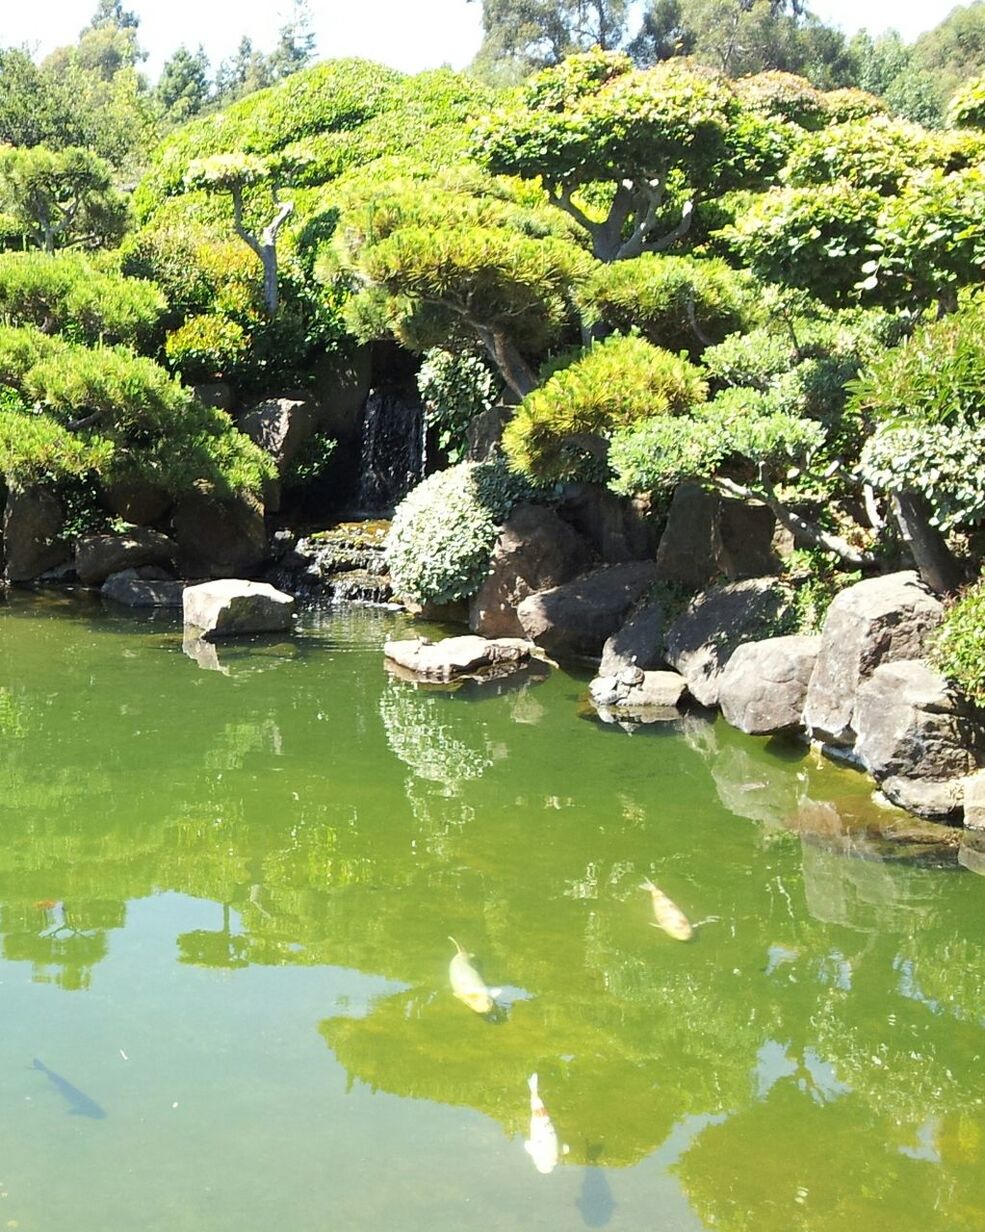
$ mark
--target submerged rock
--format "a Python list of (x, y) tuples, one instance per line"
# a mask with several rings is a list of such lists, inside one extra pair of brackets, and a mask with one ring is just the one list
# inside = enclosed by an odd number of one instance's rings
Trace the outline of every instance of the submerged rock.
[(386, 642), (384, 646), (384, 655), (391, 661), (417, 677), (444, 681), (494, 668), (508, 666), (519, 667), (526, 663), (537, 648), (530, 642), (513, 638), (487, 639), (472, 634), (444, 639), (434, 644), (422, 638)]
[(732, 725), (749, 734), (764, 734), (794, 729), (800, 726), (808, 684), (817, 658), (821, 638), (802, 636), (785, 636), (744, 643), (735, 650), (723, 671), (719, 685), (719, 702), (725, 718)]
[(827, 742), (852, 745), (855, 734), (852, 723), (858, 689), (882, 663), (923, 658), (929, 633), (940, 623), (944, 607), (912, 570), (862, 581), (841, 591), (831, 603), (824, 623), (817, 662), (809, 685), (804, 714), (805, 725), (813, 734)]
[(183, 605), (184, 582), (176, 580), (142, 577), (136, 569), (128, 569), (112, 574), (101, 587), (101, 595), (125, 606), (180, 609)]
[(285, 631), (291, 628), (295, 605), (294, 599), (266, 583), (237, 579), (225, 579), (187, 587), (183, 593), (183, 624), (198, 630), (203, 639), (257, 633)]

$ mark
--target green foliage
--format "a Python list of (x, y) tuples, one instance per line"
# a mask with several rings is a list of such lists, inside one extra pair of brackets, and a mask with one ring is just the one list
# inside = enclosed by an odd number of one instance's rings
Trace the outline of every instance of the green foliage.
[(322, 479), (327, 472), (337, 445), (335, 438), (322, 434), (315, 434), (307, 439), (286, 468), (282, 481), (285, 491), (298, 492)]
[(739, 329), (751, 306), (751, 288), (747, 280), (720, 260), (670, 256), (646, 253), (637, 258), (599, 265), (575, 292), (587, 325), (603, 322), (624, 333), (637, 327), (651, 343), (671, 351), (686, 350), (695, 358), (708, 345)]
[(226, 413), (201, 405), (157, 364), (124, 350), (107, 347), (89, 348), (50, 338), (33, 329), (0, 328), (0, 381), (11, 387), (27, 406), (34, 408), (32, 434), (27, 436), (20, 420), (15, 423), (23, 467), (38, 472), (57, 466), (74, 472), (91, 469), (105, 479), (135, 479), (162, 487), (176, 495), (202, 482), (221, 495), (238, 491), (259, 492), (274, 473), (270, 459), (246, 437), (236, 431)]
[(501, 385), (488, 365), (478, 355), (466, 351), (454, 352), (433, 348), (425, 353), (416, 380), (424, 405), (428, 427), (437, 431), (438, 445), (452, 463), (460, 461), (464, 451), (466, 430), (474, 417), (494, 406), (502, 391)]
[(34, 325), (48, 334), (56, 333), (77, 341), (121, 343), (137, 346), (149, 342), (167, 306), (161, 292), (150, 282), (125, 277), (84, 256), (76, 254), (9, 253), (0, 256), (0, 318), (10, 325)]
[(15, 388), (0, 384), (0, 473), (6, 482), (30, 482), (40, 479), (52, 481), (68, 476), (80, 476), (95, 468), (107, 465), (112, 455), (112, 445), (98, 438), (82, 439), (46, 415), (34, 411)]
[(885, 115), (888, 109), (885, 102), (866, 90), (853, 87), (844, 87), (824, 92), (823, 99), (830, 123), (835, 124), (847, 123)]
[(0, 150), (0, 208), (20, 225), (35, 245), (50, 253), (57, 248), (79, 244), (92, 247), (118, 239), (122, 233), (126, 214), (125, 202), (112, 186), (111, 168), (108, 163), (86, 149), (71, 147), (58, 151), (39, 146), (28, 149), (10, 148)]
[(169, 364), (186, 380), (193, 383), (234, 378), (248, 351), (249, 339), (242, 325), (235, 320), (215, 314), (205, 314), (190, 318), (178, 329), (169, 334), (166, 341), (165, 351)]
[(734, 389), (722, 392), (711, 402), (695, 408), (690, 415), (666, 416), (656, 415), (619, 430), (613, 438), (608, 459), (615, 474), (612, 489), (626, 495), (672, 488), (685, 479), (712, 480), (726, 467), (741, 478), (781, 473), (793, 465), (806, 466), (826, 439), (822, 425), (778, 408), (772, 396), (747, 389)]
[(825, 95), (808, 81), (792, 73), (772, 70), (741, 78), (734, 84), (738, 95), (751, 109), (774, 120), (783, 120), (809, 130), (821, 129), (830, 121), (830, 114)]
[(949, 606), (942, 623), (934, 635), (929, 656), (931, 664), (953, 683), (977, 705), (985, 707), (985, 580), (980, 579)]
[(804, 635), (820, 634), (829, 605), (841, 590), (861, 580), (862, 576), (859, 571), (845, 571), (843, 562), (832, 553), (817, 548), (796, 549), (784, 560), (780, 584), (787, 596), (787, 616), (789, 627), (786, 632)]
[(639, 337), (612, 337), (588, 350), (582, 358), (554, 373), (543, 385), (525, 398), (505, 430), (503, 444), (511, 465), (519, 472), (538, 481), (578, 478), (605, 477), (607, 439), (617, 430), (649, 416), (681, 415), (704, 400), (708, 389), (698, 370), (684, 358), (655, 347)]
[(873, 189), (883, 195), (896, 193), (903, 182), (919, 168), (930, 165), (934, 160), (935, 148), (921, 127), (885, 117), (877, 116), (832, 125), (817, 133), (805, 136), (794, 149), (784, 172), (784, 179), (795, 188), (843, 182), (860, 189)]
[(428, 477), (403, 500), (395, 512), (387, 542), (387, 558), (394, 592), (417, 602), (447, 603), (470, 597), (482, 583), (499, 530), (516, 503), (530, 495), (527, 485), (498, 461), (491, 463), (462, 463)]
[(862, 270), (874, 239), (881, 207), (881, 197), (874, 189), (860, 188), (844, 180), (802, 188), (776, 188), (754, 199), (733, 225), (721, 229), (720, 236), (761, 281), (807, 289), (825, 304), (839, 307), (857, 301)]

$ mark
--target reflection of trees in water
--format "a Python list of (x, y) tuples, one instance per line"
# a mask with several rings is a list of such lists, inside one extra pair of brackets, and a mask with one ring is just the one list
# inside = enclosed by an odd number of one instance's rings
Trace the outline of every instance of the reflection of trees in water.
[(477, 748), (473, 729), (472, 743), (463, 738), (463, 724), (457, 728), (453, 723), (452, 703), (445, 694), (388, 679), (381, 692), (379, 708), (390, 750), (421, 779), (442, 785), (449, 794), (457, 793), (463, 783), (480, 778), (495, 761), (495, 751), (484, 738)]

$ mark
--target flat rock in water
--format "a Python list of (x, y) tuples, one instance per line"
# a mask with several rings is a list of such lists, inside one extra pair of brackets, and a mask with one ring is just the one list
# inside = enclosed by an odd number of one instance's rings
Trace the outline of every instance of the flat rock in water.
[(135, 569), (128, 569), (112, 574), (102, 585), (101, 592), (103, 596), (121, 604), (132, 607), (170, 608), (179, 609), (183, 606), (184, 583), (177, 580), (142, 578)]
[(488, 639), (473, 635), (462, 635), (431, 643), (421, 638), (386, 642), (383, 652), (388, 659), (417, 676), (425, 679), (446, 680), (480, 671), (484, 669), (512, 664), (518, 667), (527, 661), (536, 648), (532, 642), (514, 638)]
[(248, 634), (285, 631), (291, 628), (295, 605), (293, 597), (277, 590), (269, 584), (240, 579), (221, 579), (185, 588), (183, 592), (183, 610), (184, 624), (199, 630), (202, 637), (207, 639)]
[(616, 709), (624, 707), (635, 709), (652, 707), (667, 708), (676, 708), (686, 689), (686, 683), (683, 677), (672, 671), (645, 671), (630, 666), (615, 674), (597, 676), (589, 685), (590, 695), (595, 706), (607, 709)]

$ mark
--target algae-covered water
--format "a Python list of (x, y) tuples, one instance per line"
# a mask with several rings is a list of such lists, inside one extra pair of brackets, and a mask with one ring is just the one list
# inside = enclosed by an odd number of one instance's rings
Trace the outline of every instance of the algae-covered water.
[[(174, 620), (125, 616), (91, 599), (23, 598), (0, 608), (0, 1228), (84, 1232), (317, 1230), (698, 1229), (957, 1232), (985, 1226), (985, 879), (960, 867), (952, 851), (877, 844), (865, 782), (799, 751), (749, 739), (699, 717), (628, 733), (583, 716), (584, 678), (563, 673), (450, 693), (421, 690), (386, 675), (379, 647), (407, 624), (400, 616), (358, 610), (304, 616), (296, 636), (186, 655)], [(451, 934), (476, 955), (501, 1007), (492, 1021), (478, 1016), (450, 994)], [(567, 1155), (551, 1175), (540, 1175), (523, 1146), (530, 1120), (527, 1080), (532, 1071)], [(688, 944), (652, 928), (649, 876), (700, 926)]]

